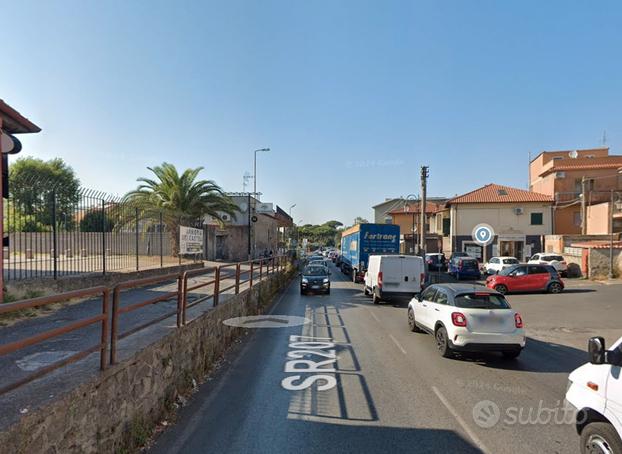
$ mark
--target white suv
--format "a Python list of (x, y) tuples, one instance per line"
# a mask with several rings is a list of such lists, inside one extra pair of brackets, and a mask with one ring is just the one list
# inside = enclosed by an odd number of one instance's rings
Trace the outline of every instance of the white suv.
[(408, 321), (411, 331), (416, 332), (425, 331), (434, 335), (439, 353), (445, 357), (451, 357), (455, 351), (499, 351), (507, 358), (518, 358), (526, 342), (522, 317), (512, 309), (502, 294), (484, 287), (470, 284), (436, 284), (428, 287), (419, 295), (410, 301), (408, 309)]
[(601, 337), (592, 337), (589, 342), (588, 346), (590, 362), (578, 368), (570, 374), (566, 400), (577, 410), (576, 425), (577, 431), (580, 436), (580, 443), (581, 453), (605, 453), (622, 454), (622, 378), (621, 374), (622, 362), (622, 337), (617, 341), (610, 350), (605, 350), (605, 340)]
[(490, 274), (496, 274), (504, 269), (520, 263), (515, 257), (505, 256), (500, 257), (493, 257), (484, 265), (484, 269), (485, 273)]
[(529, 259), (528, 264), (552, 265), (562, 276), (565, 276), (568, 267), (566, 262), (563, 256), (557, 254), (545, 253), (539, 253), (534, 255)]

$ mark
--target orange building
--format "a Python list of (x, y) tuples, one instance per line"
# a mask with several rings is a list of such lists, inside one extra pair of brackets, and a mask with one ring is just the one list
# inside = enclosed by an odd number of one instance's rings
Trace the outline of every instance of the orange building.
[[(413, 253), (413, 244), (418, 244), (418, 236), (413, 240), (413, 232), (417, 236), (420, 224), (421, 201), (415, 200), (410, 202), (407, 201), (403, 207), (389, 212), (392, 224), (399, 225), (401, 236), (401, 252)], [(435, 252), (439, 249), (436, 229), (435, 216), (441, 206), (433, 202), (427, 202), (426, 205), (426, 243), (428, 252)]]
[(580, 234), (582, 230), (582, 198), (583, 184), (585, 184), (586, 200), (586, 207), (603, 202), (607, 202), (610, 198), (610, 190), (622, 190), (622, 175), (617, 171), (622, 165), (622, 155), (609, 155), (609, 148), (596, 148), (594, 149), (543, 152), (531, 161), (529, 167), (529, 179), (531, 191), (552, 196), (555, 200), (553, 234)]

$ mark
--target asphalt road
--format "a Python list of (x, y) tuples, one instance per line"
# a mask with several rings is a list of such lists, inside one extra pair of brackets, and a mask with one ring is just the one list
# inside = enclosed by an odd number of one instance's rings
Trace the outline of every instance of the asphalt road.
[[(271, 315), (307, 316), (312, 323), (294, 327), (253, 330), (240, 345), (229, 352), (222, 367), (199, 390), (179, 413), (176, 424), (160, 435), (151, 449), (152, 453), (252, 452), (257, 453), (288, 452), (414, 452), (567, 453), (578, 452), (578, 440), (573, 425), (564, 421), (563, 400), (569, 372), (586, 360), (582, 349), (535, 337), (529, 337), (527, 347), (518, 360), (506, 360), (495, 354), (466, 355), (455, 360), (439, 357), (431, 335), (411, 333), (407, 328), (406, 304), (374, 304), (362, 294), (361, 287), (346, 280), (339, 271), (333, 270), (332, 293), (328, 296), (300, 296), (296, 280), (272, 307)], [(524, 318), (538, 317), (536, 335), (544, 324), (570, 318), (560, 325), (572, 327), (582, 310), (590, 311), (589, 305), (578, 306), (593, 289), (586, 288), (574, 294), (578, 316), (561, 313), (558, 320), (539, 303), (550, 295), (509, 297), (530, 314)], [(614, 326), (621, 326), (618, 306), (612, 309)], [(321, 370), (314, 372), (295, 372), (291, 368), (314, 367)], [(567, 303), (561, 296), (555, 296), (551, 307)], [(573, 338), (582, 335), (581, 346), (589, 333), (574, 333)], [(292, 364), (298, 358), (315, 362)], [(333, 349), (337, 362), (332, 362)]]

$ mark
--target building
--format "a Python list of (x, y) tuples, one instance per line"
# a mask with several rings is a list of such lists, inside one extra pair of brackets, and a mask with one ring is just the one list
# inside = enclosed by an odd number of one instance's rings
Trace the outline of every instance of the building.
[[(616, 155), (609, 155), (609, 147), (591, 149), (543, 152), (531, 161), (529, 167), (529, 189), (534, 192), (548, 195), (554, 198), (555, 204), (554, 214), (553, 233), (558, 234), (588, 234), (587, 207), (597, 204), (609, 202), (612, 190), (617, 191), (622, 191), (622, 174), (618, 171), (622, 166), (622, 156)], [(602, 225), (606, 220), (597, 220), (591, 219), (599, 225), (596, 229), (601, 230)], [(607, 211), (603, 209), (593, 211), (593, 215)], [(585, 191), (585, 204), (582, 205), (583, 193)], [(585, 206), (585, 213), (582, 213), (582, 207)]]
[[(389, 212), (391, 219), (390, 223), (399, 225), (401, 234), (400, 243), (400, 251), (403, 253), (413, 253), (417, 251), (415, 245), (419, 244), (419, 230), (421, 215), (421, 201), (417, 200), (408, 200), (402, 207), (393, 210)], [(425, 214), (426, 232), (426, 252), (439, 252), (442, 248), (442, 232), (437, 232), (436, 214), (442, 206), (437, 203), (428, 201), (426, 204)]]
[[(402, 209), (407, 205), (414, 202), (418, 202), (402, 197), (397, 198), (385, 198), (385, 201), (371, 207), (373, 208), (374, 214), (374, 223), (381, 224), (394, 222), (390, 212)], [(447, 201), (447, 197), (427, 197), (427, 201), (440, 205)]]
[[(0, 200), (0, 213), (4, 213), (4, 198), (8, 196), (8, 155), (18, 153), (21, 149), (21, 144), (18, 139), (14, 137), (15, 134), (38, 133), (41, 129), (13, 108), (0, 99), (0, 186), (2, 193)], [(8, 238), (4, 234), (4, 215), (0, 219), (0, 236), (3, 240), (3, 246), (0, 250), (0, 301), (3, 301), (4, 283), (4, 249), (9, 247)]]
[(280, 228), (291, 224), (291, 218), (279, 207), (275, 210), (272, 203), (261, 202), (250, 193), (227, 193), (238, 207), (238, 214), (234, 217), (223, 214), (224, 225), (220, 225), (214, 217), (206, 216), (204, 223), (207, 227), (206, 244), (206, 259), (211, 260), (238, 261), (248, 260), (250, 257), (257, 258), (271, 252), (276, 255), (283, 240), (279, 232)]
[[(513, 256), (520, 260), (524, 260), (532, 254), (543, 251), (544, 235), (551, 234), (553, 196), (495, 184), (489, 184), (475, 190), (448, 200), (445, 205), (449, 211), (450, 221), (449, 250), (466, 252), (484, 261), (495, 255)], [(477, 225), (483, 223), (490, 225), (495, 233), (493, 243), (485, 249), (473, 241), (472, 232)]]
[(374, 213), (374, 218), (373, 222), (377, 224), (392, 223), (392, 218), (390, 212), (396, 209), (403, 207), (405, 202), (404, 198), (384, 198), (386, 200), (376, 205), (372, 206)]

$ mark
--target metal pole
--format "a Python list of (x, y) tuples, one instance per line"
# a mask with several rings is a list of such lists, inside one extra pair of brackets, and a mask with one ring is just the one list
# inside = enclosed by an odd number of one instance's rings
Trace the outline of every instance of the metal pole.
[(415, 225), (415, 212), (413, 208), (412, 219), (412, 233), (412, 255), (415, 255), (415, 249), (416, 251), (415, 242), (416, 238), (415, 237), (415, 230), (416, 232)]
[(256, 197), (257, 190), (256, 171), (257, 151), (259, 151), (260, 150), (255, 150), (254, 153), (254, 165), (253, 170), (254, 168), (253, 175), (253, 180), (254, 184), (253, 189), (253, 193)]
[(56, 210), (56, 193), (54, 189), (52, 192), (52, 205), (51, 203), (52, 211), (52, 215), (53, 249), (53, 278), (57, 280), (57, 265), (58, 267), (57, 260), (58, 254), (57, 233)]
[(248, 216), (247, 215), (248, 221), (248, 259), (252, 261), (251, 252), (251, 197), (249, 193), (248, 198), (248, 204), (247, 208)]
[(136, 271), (140, 270), (139, 269), (139, 215), (138, 208), (135, 208), (135, 240), (136, 262)]
[(163, 266), (163, 231), (162, 212), (160, 212), (159, 215), (159, 231), (160, 251), (160, 263), (161, 269)]
[(103, 275), (106, 275), (106, 237), (105, 233), (106, 229), (105, 206), (105, 202), (102, 198), (101, 202), (102, 216), (102, 271)]
[(581, 182), (582, 193), (581, 200), (581, 234), (586, 236), (587, 232), (587, 215), (586, 192), (586, 179), (583, 175)]
[[(2, 240), (2, 247), (0, 247), (0, 302), (4, 302), (4, 217), (3, 215), (4, 211), (4, 207), (3, 196), (4, 195), (0, 194), (0, 237)], [(2, 158), (0, 161), (0, 189), (3, 185), (2, 178)], [(0, 118), (0, 131), (2, 130), (3, 122), (2, 118)], [(1, 158), (2, 154), (2, 147), (0, 143), (0, 158)], [(7, 197), (9, 196), (7, 193)]]
[(610, 224), (609, 228), (610, 232), (609, 257), (609, 269), (608, 278), (613, 280), (613, 253), (614, 231), (613, 227), (614, 219), (614, 190), (611, 190), (610, 199), (610, 218), (609, 220)]
[(420, 230), (419, 234), (420, 238), (420, 253), (423, 258), (425, 256), (426, 248), (426, 205), (427, 203), (426, 198), (427, 188), (428, 166), (421, 166), (421, 198), (420, 221)]

